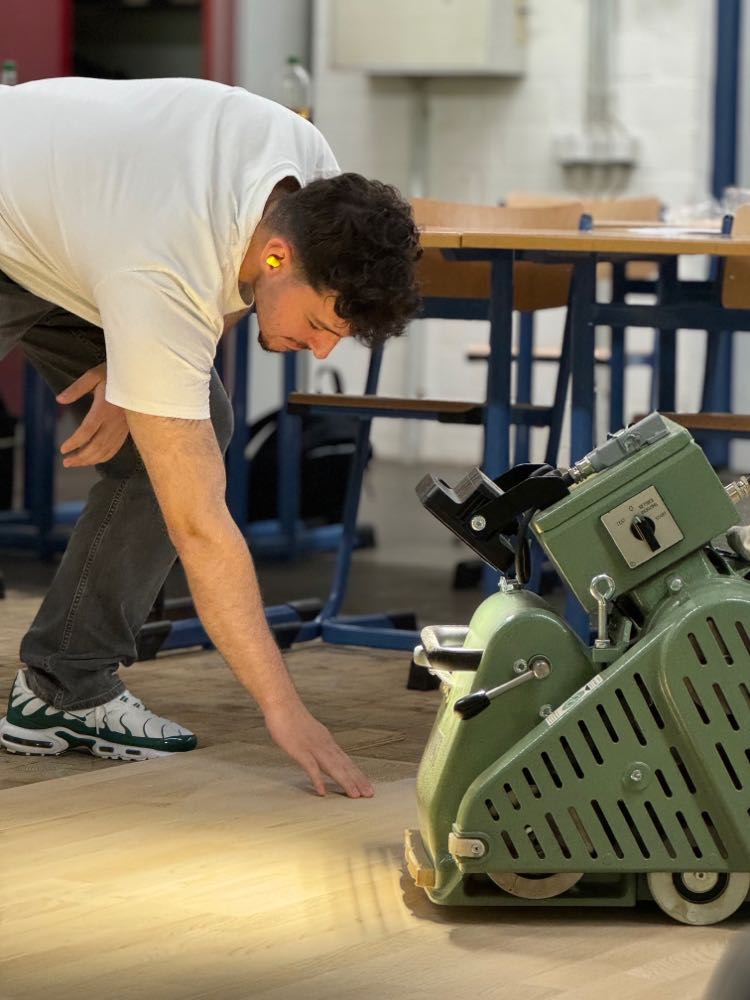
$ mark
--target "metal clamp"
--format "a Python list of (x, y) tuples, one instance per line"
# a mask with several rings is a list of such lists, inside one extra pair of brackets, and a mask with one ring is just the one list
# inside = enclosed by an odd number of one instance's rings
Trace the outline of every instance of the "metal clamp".
[(469, 632), (468, 626), (428, 626), (421, 630), (422, 645), (414, 649), (414, 663), (429, 668), (471, 671), (477, 671), (484, 653), (484, 649), (467, 648), (463, 645)]

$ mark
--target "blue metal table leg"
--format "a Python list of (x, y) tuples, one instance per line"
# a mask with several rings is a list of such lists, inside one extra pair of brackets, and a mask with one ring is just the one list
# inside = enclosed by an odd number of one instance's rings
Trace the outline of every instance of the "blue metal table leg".
[[(495, 477), (508, 469), (510, 464), (512, 329), (513, 297), (513, 251), (499, 251), (492, 261), (490, 312), (490, 352), (488, 360), (483, 469), (489, 477)], [(483, 568), (482, 587), (487, 595), (497, 589), (498, 572), (485, 564)]]
[(567, 308), (558, 366), (558, 370), (545, 458), (546, 463), (554, 466), (558, 465), (565, 406), (570, 382), (571, 360), (571, 310)]
[[(282, 407), (278, 425), (278, 506), (280, 526), (286, 542), (286, 553), (289, 558), (293, 558), (298, 554), (299, 536), (301, 480), (300, 475), (301, 433), (301, 418), (288, 412), (286, 407)], [(286, 352), (283, 359), (283, 399), (287, 400), (290, 394), (296, 390), (297, 372), (297, 360), (294, 352)]]
[[(624, 327), (612, 327), (610, 331), (610, 384), (609, 429), (612, 434), (624, 426), (625, 422), (626, 331)], [(622, 263), (614, 263), (612, 267), (612, 293), (611, 302), (616, 303), (625, 303), (625, 276), (626, 265)]]
[[(656, 395), (656, 404), (658, 409), (670, 412), (676, 410), (676, 329), (660, 329), (655, 332), (658, 359), (656, 377), (657, 388)], [(677, 293), (677, 258), (672, 258), (661, 261), (658, 281), (656, 285), (657, 304), (662, 305), (669, 305), (674, 299)]]
[[(571, 390), (571, 461), (577, 461), (593, 449), (595, 437), (595, 328), (593, 320), (593, 309), (596, 299), (596, 256), (583, 257), (575, 266), (571, 286), (570, 312), (572, 385)], [(590, 630), (588, 614), (570, 593), (567, 602), (567, 618), (570, 625), (586, 642), (589, 638)]]
[[(516, 389), (515, 398), (517, 402), (531, 402), (532, 396), (534, 339), (534, 314), (530, 312), (521, 312), (519, 322), (519, 330), (518, 353), (516, 365)], [(529, 461), (530, 442), (530, 426), (519, 424), (515, 429), (514, 464), (525, 463)]]

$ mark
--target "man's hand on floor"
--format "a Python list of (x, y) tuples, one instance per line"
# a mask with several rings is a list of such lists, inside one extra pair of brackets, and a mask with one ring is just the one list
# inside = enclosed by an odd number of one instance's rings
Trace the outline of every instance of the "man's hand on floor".
[(61, 404), (71, 404), (89, 393), (93, 394), (93, 401), (88, 413), (78, 428), (61, 446), (60, 450), (65, 457), (62, 464), (66, 467), (77, 467), (93, 465), (107, 461), (117, 453), (125, 442), (129, 432), (124, 409), (105, 401), (106, 373), (106, 364), (101, 364), (86, 372), (55, 398)]
[(278, 746), (282, 749), (307, 772), (318, 795), (325, 795), (326, 791), (323, 774), (330, 776), (350, 798), (371, 797), (375, 794), (371, 783), (335, 741), (327, 728), (319, 722), (301, 705), (291, 708), (283, 707), (273, 711), (267, 711), (265, 717), (267, 729)]

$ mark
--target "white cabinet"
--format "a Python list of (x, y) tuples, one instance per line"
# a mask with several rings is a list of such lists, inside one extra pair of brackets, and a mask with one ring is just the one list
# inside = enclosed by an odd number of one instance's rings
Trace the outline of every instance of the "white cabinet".
[(525, 70), (527, 5), (523, 0), (332, 0), (332, 63), (334, 68), (356, 70), (376, 75), (436, 76), (520, 76)]

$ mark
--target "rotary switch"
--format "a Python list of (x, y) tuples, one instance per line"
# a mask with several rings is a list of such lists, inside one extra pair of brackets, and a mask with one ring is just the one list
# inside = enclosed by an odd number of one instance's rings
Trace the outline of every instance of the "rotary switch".
[(635, 537), (647, 543), (651, 551), (656, 552), (662, 547), (656, 536), (654, 521), (649, 517), (640, 515), (636, 515), (631, 522), (631, 531)]

